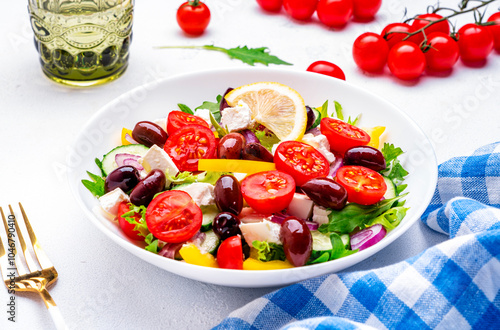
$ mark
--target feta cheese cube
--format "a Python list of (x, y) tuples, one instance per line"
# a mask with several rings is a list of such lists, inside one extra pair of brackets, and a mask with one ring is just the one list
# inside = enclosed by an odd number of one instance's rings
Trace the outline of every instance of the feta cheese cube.
[(242, 130), (251, 127), (254, 123), (251, 117), (251, 111), (247, 104), (241, 101), (234, 107), (225, 108), (222, 112), (221, 124), (223, 128), (227, 128), (229, 132), (234, 132)]
[[(143, 157), (139, 159), (139, 163), (143, 166), (146, 172), (148, 173), (155, 169), (158, 169), (171, 176), (177, 175), (179, 171), (177, 167), (170, 157), (164, 150), (156, 145), (153, 145), (146, 153)], [(171, 182), (167, 179), (166, 185), (169, 186)]]
[(183, 191), (189, 194), (194, 201), (198, 206), (207, 205), (211, 205), (215, 203), (215, 199), (214, 186), (208, 183), (197, 182), (186, 186), (181, 187), (175, 189)]
[(323, 207), (316, 205), (314, 205), (313, 209), (313, 213), (312, 220), (317, 223), (320, 224), (325, 224), (329, 222), (329, 220), (328, 216), (331, 212), (331, 211)]
[(253, 241), (266, 241), (272, 243), (281, 244), (280, 235), (281, 225), (270, 221), (265, 220), (261, 222), (247, 223), (240, 223), (240, 229), (246, 242), (251, 246)]
[(295, 216), (302, 219), (308, 219), (311, 215), (313, 210), (314, 202), (307, 196), (303, 194), (295, 193), (293, 198), (288, 207), (288, 214)]
[(197, 109), (194, 113), (194, 115), (199, 117), (203, 119), (209, 126), (209, 128), (213, 128), (211, 127), (213, 126), (210, 119), (210, 110), (208, 109)]
[(111, 191), (100, 197), (99, 196), (99, 201), (102, 208), (107, 212), (115, 216), (117, 215), (118, 211), (118, 207), (121, 202), (125, 201), (130, 202), (129, 196), (123, 192), (120, 188), (117, 188)]
[(335, 156), (331, 151), (330, 153), (330, 145), (325, 135), (321, 134), (315, 136), (312, 134), (308, 133), (303, 136), (302, 141), (303, 142), (312, 146), (320, 152), (327, 160), (330, 164), (335, 161), (336, 157)]
[(154, 123), (161, 127), (166, 133), (167, 121), (167, 117), (163, 117), (165, 118), (159, 118), (152, 121)]

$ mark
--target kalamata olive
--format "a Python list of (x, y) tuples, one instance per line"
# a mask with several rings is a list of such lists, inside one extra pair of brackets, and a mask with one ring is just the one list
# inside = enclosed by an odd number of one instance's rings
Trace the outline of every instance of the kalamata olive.
[(375, 171), (380, 171), (386, 169), (386, 162), (384, 157), (382, 153), (378, 149), (368, 146), (359, 146), (348, 149), (345, 153), (344, 158), (344, 165), (357, 165), (366, 167), (371, 169)]
[(269, 162), (273, 162), (274, 158), (271, 152), (259, 143), (250, 143), (245, 146), (243, 154), (243, 159), (248, 160), (252, 160)]
[(239, 227), (240, 221), (238, 217), (228, 212), (223, 212), (218, 214), (215, 218), (213, 222), (213, 230), (216, 235), (222, 240), (239, 234), (242, 235)]
[(109, 173), (105, 180), (105, 192), (109, 192), (119, 187), (122, 191), (127, 192), (134, 188), (138, 184), (140, 180), (140, 175), (137, 169), (129, 165), (119, 167), (110, 173)]
[(313, 201), (320, 206), (337, 210), (343, 209), (346, 204), (347, 200), (347, 192), (345, 188), (332, 179), (328, 178), (313, 178), (301, 186), (303, 192)]
[(226, 99), (225, 101), (225, 97), (231, 90), (232, 92), (233, 88), (229, 87), (226, 91), (223, 96), (220, 104), (220, 109), (218, 110), (222, 111), (226, 108), (230, 106), (228, 105)]
[(136, 124), (132, 132), (132, 136), (135, 141), (148, 147), (150, 147), (156, 144), (156, 145), (162, 149), (168, 136), (164, 129), (158, 125), (152, 122), (146, 121), (141, 121)]
[(310, 129), (310, 128), (313, 124), (315, 121), (315, 116), (314, 112), (311, 107), (307, 106), (306, 105), (307, 114), (307, 118), (306, 131)]
[(164, 190), (166, 182), (166, 178), (164, 173), (161, 170), (155, 169), (150, 172), (146, 178), (138, 183), (132, 191), (130, 195), (130, 199), (133, 204), (138, 206), (143, 205), (147, 206), (156, 194)]
[(294, 217), (288, 217), (283, 222), (281, 226), (280, 235), (286, 257), (288, 261), (297, 267), (305, 265), (311, 254), (312, 250), (312, 238), (311, 233), (304, 220)]
[(224, 175), (219, 178), (215, 184), (214, 192), (215, 196), (215, 202), (218, 208), (223, 212), (230, 212), (234, 214), (239, 215), (241, 212), (243, 205), (243, 197), (241, 191), (241, 187), (239, 182), (234, 176), (230, 175)]
[(223, 137), (219, 142), (218, 147), (218, 158), (225, 159), (241, 159), (243, 154), (243, 149), (246, 143), (245, 139), (242, 134), (236, 133), (229, 133)]

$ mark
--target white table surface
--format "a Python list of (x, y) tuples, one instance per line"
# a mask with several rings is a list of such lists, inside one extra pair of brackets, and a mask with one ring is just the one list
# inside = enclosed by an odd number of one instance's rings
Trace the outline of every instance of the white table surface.
[[(419, 124), (432, 141), (439, 162), (468, 153), (482, 145), (500, 140), (500, 54), (492, 54), (483, 68), (467, 68), (460, 62), (449, 77), (423, 77), (416, 83), (404, 83), (387, 74), (375, 77), (362, 74), (355, 66), (351, 54), (352, 43), (357, 36), (366, 31), (380, 32), (387, 23), (401, 21), (405, 5), (410, 15), (425, 12), (427, 3), (422, 1), (385, 0), (376, 20), (369, 23), (351, 23), (342, 31), (328, 30), (315, 20), (307, 23), (291, 21), (283, 12), (277, 15), (265, 14), (253, 0), (206, 0), (212, 12), (212, 21), (206, 33), (198, 38), (186, 37), (177, 26), (174, 13), (182, 1), (149, 0), (137, 2), (130, 65), (126, 73), (116, 81), (96, 88), (74, 89), (54, 84), (42, 74), (33, 43), (25, 1), (12, 1), (2, 12), (0, 22), (0, 131), (4, 149), (0, 164), (0, 206), (23, 202), (43, 248), (56, 266), (60, 277), (50, 291), (71, 329), (102, 329), (191, 328), (204, 329), (214, 326), (233, 310), (274, 289), (239, 289), (204, 284), (176, 276), (140, 260), (112, 242), (86, 219), (73, 198), (66, 181), (64, 165), (71, 143), (84, 123), (104, 105), (128, 90), (153, 80), (208, 68), (242, 67), (246, 65), (218, 53), (194, 50), (157, 50), (152, 47), (163, 45), (199, 45), (212, 44), (225, 47), (244, 45), (252, 47), (268, 46), (276, 56), (294, 64), (290, 70), (305, 70), (309, 64), (317, 60), (329, 60), (343, 68), (348, 81), (382, 96), (398, 106)], [(406, 259), (446, 239), (418, 222), (405, 234), (384, 250), (348, 270), (361, 270), (384, 266)], [(53, 329), (53, 324), (40, 298), (33, 295), (16, 293), (16, 324), (7, 320), (7, 304), (10, 298), (5, 290), (0, 291), (0, 329)], [(444, 5), (455, 6), (457, 1), (441, 1)], [(494, 12), (494, 5), (487, 12)]]

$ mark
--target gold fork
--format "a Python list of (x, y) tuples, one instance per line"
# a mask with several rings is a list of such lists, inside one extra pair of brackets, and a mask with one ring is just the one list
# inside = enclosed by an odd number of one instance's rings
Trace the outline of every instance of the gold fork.
[[(6, 251), (0, 236), (0, 267), (4, 282), (11, 294), (17, 291), (26, 291), (39, 293), (43, 300), (55, 324), (57, 329), (67, 329), (61, 313), (46, 288), (56, 281), (58, 274), (56, 270), (42, 249), (29, 222), (28, 218), (20, 202), (19, 205), (34, 253), (42, 270), (40, 270), (27, 247), (15, 217), (12, 207), (9, 204), (10, 215), (6, 218), (1, 207), (0, 208), (6, 234), (7, 242), (7, 249)], [(20, 243), (28, 270), (28, 272), (23, 264), (17, 257), (16, 240)]]

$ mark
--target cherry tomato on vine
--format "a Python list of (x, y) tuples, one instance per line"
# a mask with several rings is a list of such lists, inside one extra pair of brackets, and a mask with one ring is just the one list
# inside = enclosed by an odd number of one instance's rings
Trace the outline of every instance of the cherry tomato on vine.
[[(443, 18), (441, 15), (432, 13), (428, 13), (430, 14), (425, 14), (419, 15), (415, 18), (411, 26), (413, 31), (416, 31), (424, 27), (431, 22), (437, 21)], [(450, 29), (448, 20), (444, 20), (425, 28), (425, 35), (428, 35), (433, 32), (441, 32), (446, 34), (450, 34)], [(415, 42), (419, 46), (424, 39), (424, 33), (419, 33), (411, 37), (409, 41)]]
[(217, 261), (220, 268), (231, 269), (243, 269), (243, 260), (244, 256), (243, 253), (241, 237), (238, 235), (227, 238), (223, 241), (220, 246), (217, 252)]
[(177, 21), (182, 30), (187, 33), (193, 35), (200, 35), (204, 32), (208, 25), (210, 21), (211, 15), (209, 8), (203, 3), (198, 0), (191, 0), (184, 3), (178, 8), (177, 13)]
[(329, 164), (327, 160), (320, 152), (310, 145), (297, 141), (286, 141), (280, 143), (275, 152), (274, 161), (277, 169), (291, 175), (295, 181), (296, 185), (301, 186), (311, 179), (319, 177), (326, 177), (329, 173)]
[(389, 48), (386, 40), (376, 33), (366, 32), (359, 36), (355, 41), (353, 47), (353, 58), (358, 67), (363, 70), (372, 73), (381, 71), (387, 63), (387, 57), (389, 52)]
[(489, 26), (488, 27), (489, 31), (490, 31), (494, 38), (494, 46), (497, 51), (500, 52), (500, 12), (496, 12), (489, 17), (487, 21), (490, 22), (494, 22), (497, 24)]
[(256, 0), (260, 7), (265, 10), (271, 12), (278, 12), (281, 10), (283, 2), (283, 0)]
[[(385, 38), (387, 41), (390, 50), (396, 43), (397, 43), (403, 40), (408, 34), (406, 33), (410, 33), (413, 31), (410, 25), (409, 25), (405, 23), (391, 23), (384, 28), (381, 34), (381, 36)], [(387, 34), (391, 32), (393, 32), (391, 34)], [(396, 33), (398, 32), (403, 32), (401, 33)]]
[(367, 145), (370, 141), (370, 135), (363, 130), (357, 127), (340, 120), (333, 118), (326, 117), (321, 119), (320, 128), (321, 133), (326, 136), (330, 144), (330, 149), (343, 156), (347, 150), (353, 147)]
[(317, 61), (313, 63), (307, 68), (307, 71), (321, 74), (329, 76), (343, 80), (346, 80), (345, 75), (341, 68), (334, 64), (330, 62), (326, 61)]
[[(119, 204), (117, 216), (120, 227), (126, 236), (133, 240), (144, 240), (144, 236), (140, 235), (140, 232), (135, 230), (136, 225), (129, 222), (125, 219), (122, 215), (130, 212), (129, 202), (124, 201)], [(141, 215), (142, 214), (136, 213), (129, 217), (132, 218), (139, 223), (143, 222)]]
[(387, 186), (382, 176), (377, 172), (362, 166), (341, 166), (337, 172), (335, 180), (347, 190), (348, 200), (351, 203), (355, 203), (363, 205), (370, 205), (379, 202), (387, 191)]
[(494, 38), (490, 31), (485, 26), (481, 26), (471, 23), (469, 23), (460, 28), (458, 32), (458, 44), (460, 51), (460, 55), (463, 60), (467, 62), (473, 62), (485, 60), (493, 49), (494, 45)]
[(179, 243), (184, 242), (191, 238), (200, 230), (202, 222), (202, 211), (187, 193), (179, 190), (171, 190), (162, 193), (153, 199), (147, 208), (145, 217), (148, 228), (155, 237), (163, 241), (170, 243)]
[(353, 0), (354, 7), (353, 8), (353, 14), (356, 19), (364, 21), (373, 19), (380, 8), (382, 4), (382, 0)]
[(294, 196), (296, 184), (292, 176), (284, 172), (275, 170), (277, 171), (273, 171), (259, 172), (246, 177), (241, 183), (241, 191), (245, 200), (251, 208), (260, 213), (269, 214), (283, 210), (289, 205)]
[(167, 121), (167, 132), (170, 136), (181, 128), (187, 125), (191, 124), (195, 124), (203, 126), (208, 128), (209, 127), (206, 121), (197, 116), (191, 115), (187, 113), (180, 111), (171, 111), (168, 116)]
[(452, 68), (458, 60), (459, 56), (459, 48), (457, 42), (452, 38), (448, 35), (440, 32), (434, 32), (429, 34), (427, 43), (429, 46), (429, 50), (424, 53), (426, 60), (426, 64), (428, 69), (432, 71), (446, 71), (452, 69)]
[(406, 41), (402, 41), (394, 46), (389, 53), (388, 60), (388, 65), (392, 74), (398, 78), (404, 80), (412, 80), (421, 76), (425, 69), (426, 65), (426, 61), (425, 56), (419, 47), (414, 43)]
[(329, 27), (340, 28), (346, 25), (346, 24), (351, 17), (353, 12), (353, 0), (319, 0), (317, 7), (317, 14), (320, 21), (324, 24)]
[(315, 12), (318, 0), (283, 0), (283, 6), (288, 14), (293, 18), (299, 20), (306, 20), (310, 19)]

